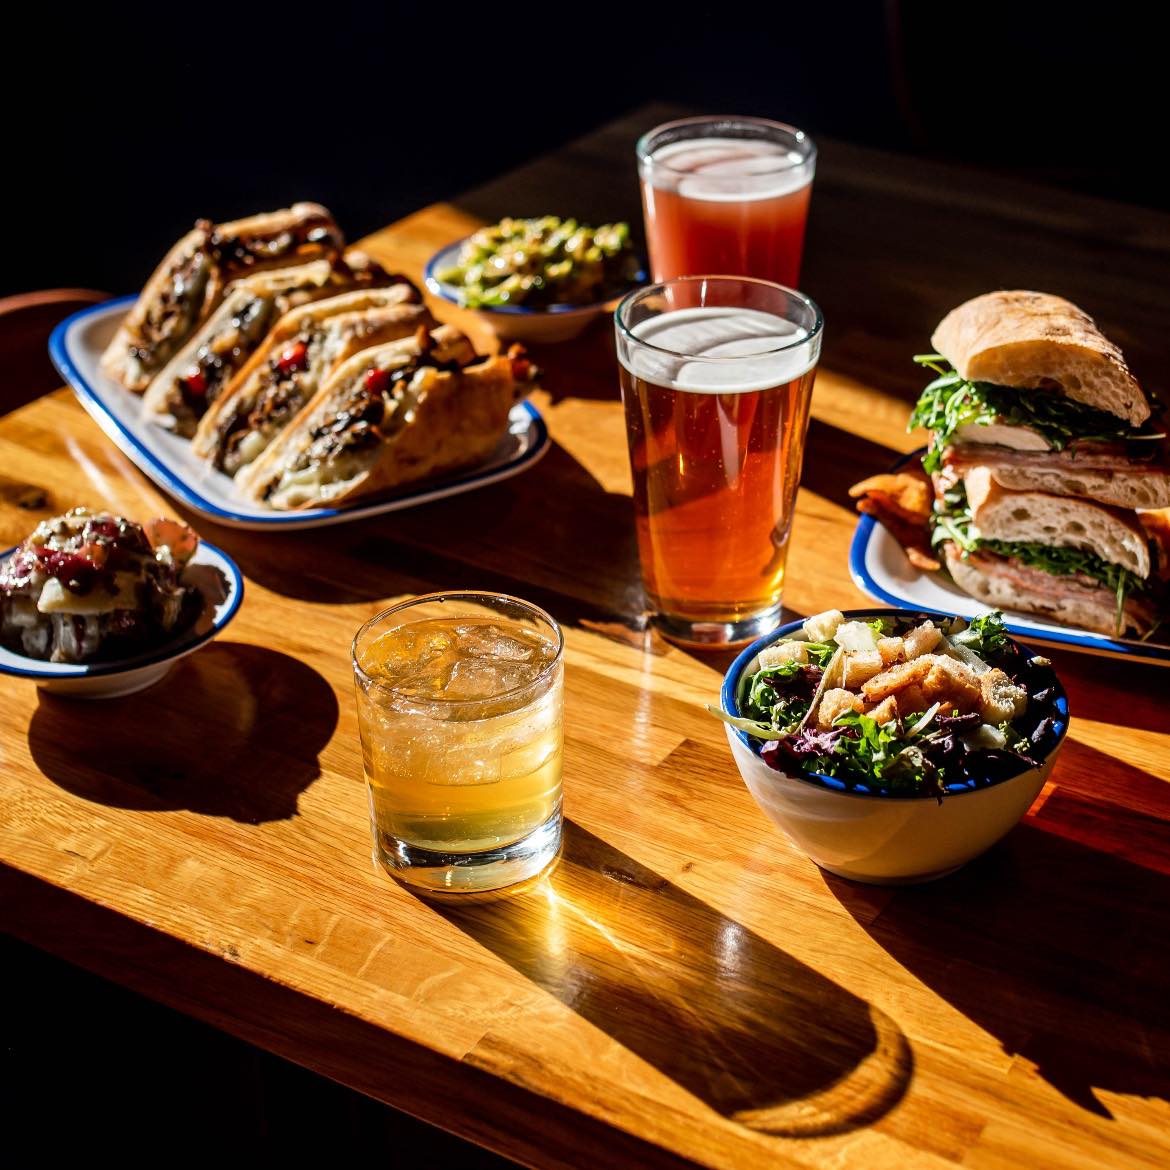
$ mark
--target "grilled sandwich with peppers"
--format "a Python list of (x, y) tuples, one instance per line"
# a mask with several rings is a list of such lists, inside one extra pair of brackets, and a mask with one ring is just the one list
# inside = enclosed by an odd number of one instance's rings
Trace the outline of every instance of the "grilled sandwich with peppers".
[(200, 419), (252, 356), (281, 316), (294, 307), (357, 288), (381, 285), (399, 281), (362, 253), (349, 252), (345, 258), (322, 259), (290, 268), (267, 270), (230, 284), (223, 302), (151, 383), (144, 396), (143, 413), (146, 418), (186, 438), (194, 435)]
[(311, 402), (270, 447), (235, 480), (246, 496), (280, 511), (330, 504), (389, 490), (483, 462), (492, 454), (506, 431), (511, 406), (530, 389), (535, 373), (518, 345), (494, 358), (478, 357), (465, 335), (447, 325), (432, 330), (422, 328), (414, 337), (364, 350), (341, 364), (327, 379)]
[(436, 324), (427, 309), (421, 304), (418, 290), (407, 281), (381, 288), (364, 289), (328, 298), (290, 311), (281, 318), (258, 349), (200, 421), (193, 445), (194, 451), (231, 476), (255, 461), (313, 396), (324, 378), (340, 363), (364, 348), (414, 335), (420, 326)]
[(344, 247), (344, 239), (331, 214), (317, 203), (299, 203), (290, 208), (215, 225), (202, 219), (170, 249), (151, 277), (101, 358), (103, 371), (133, 392), (142, 392), (221, 302), (230, 282), (269, 268), (293, 266), (331, 255)]

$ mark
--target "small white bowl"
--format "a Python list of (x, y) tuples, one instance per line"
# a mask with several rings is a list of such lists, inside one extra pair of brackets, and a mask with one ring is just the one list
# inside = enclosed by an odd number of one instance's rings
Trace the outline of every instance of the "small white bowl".
[[(591, 322), (604, 315), (611, 314), (628, 290), (605, 301), (583, 306), (569, 305), (555, 305), (537, 308), (522, 306), (481, 307), (465, 310), (476, 314), (503, 341), (552, 343), (569, 340), (579, 335)], [(439, 281), (435, 273), (455, 264), (466, 237), (444, 247), (432, 256), (424, 269), (424, 281), (428, 290), (445, 301), (462, 308), (463, 301), (459, 288)], [(640, 268), (631, 289), (644, 282), (647, 274)]]
[[(175, 637), (143, 654), (126, 659), (85, 664), (53, 663), (27, 657), (0, 645), (0, 673), (29, 678), (47, 692), (78, 699), (102, 699), (119, 697), (140, 691), (161, 680), (178, 660), (195, 651), (218, 634), (234, 617), (243, 599), (243, 578), (234, 561), (219, 549), (201, 540), (191, 560), (184, 569), (182, 580), (199, 591), (204, 605), (194, 621)], [(14, 548), (0, 554), (0, 565), (14, 552)]]
[[(980, 855), (1008, 833), (1024, 815), (1042, 789), (1068, 731), (1068, 699), (1058, 681), (1056, 688), (1057, 741), (1038, 767), (1027, 768), (1013, 776), (975, 788), (957, 786), (939, 801), (935, 795), (896, 796), (850, 791), (838, 780), (816, 774), (775, 770), (760, 758), (758, 748), (746, 733), (724, 724), (733, 757), (748, 788), (759, 806), (792, 843), (820, 867), (842, 877), (872, 884), (914, 884), (943, 877)], [(775, 641), (801, 630), (799, 620), (777, 629), (746, 648), (726, 673), (720, 699), (723, 711), (737, 717), (740, 679), (756, 669), (760, 652)], [(870, 609), (847, 612), (847, 620), (867, 620), (898, 615), (937, 619), (941, 615), (906, 610)]]

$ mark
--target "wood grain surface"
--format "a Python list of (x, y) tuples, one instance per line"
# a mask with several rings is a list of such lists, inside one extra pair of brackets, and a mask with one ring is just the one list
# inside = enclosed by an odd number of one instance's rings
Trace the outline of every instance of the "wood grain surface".
[[(605, 321), (574, 343), (537, 350), (553, 450), (519, 478), (424, 508), (318, 532), (259, 535), (184, 517), (238, 560), (248, 580), (244, 607), (229, 630), (145, 694), (91, 705), (51, 698), (24, 681), (0, 677), (0, 850), (4, 928), (22, 938), (533, 1167), (1031, 1167), (1161, 1167), (1170, 1159), (1170, 674), (1069, 652), (1053, 654), (1074, 711), (1069, 740), (1051, 781), (1021, 825), (985, 857), (935, 885), (892, 891), (826, 876), (778, 836), (742, 786), (719, 725), (701, 710), (716, 695), (725, 660), (670, 648), (645, 630), (612, 343)], [(795, 615), (865, 603), (845, 568), (854, 523), (845, 488), (916, 443), (903, 430), (914, 373), (904, 368), (943, 308), (995, 284), (1026, 284), (1068, 294), (1103, 287), (1103, 319), (1149, 368), (1165, 338), (1151, 322), (1164, 270), (1167, 221), (1031, 190), (1026, 198), (978, 190), (978, 177), (825, 147), (815, 197), (808, 286), (827, 308), (827, 357), (817, 381), (784, 604)], [(566, 626), (566, 849), (560, 868), (532, 891), (485, 906), (428, 905), (373, 868), (347, 646), (358, 624), (393, 601), (421, 591), (460, 587), (504, 589), (543, 604)], [(0, 548), (21, 538), (39, 518), (84, 501), (141, 517), (175, 513), (62, 390), (0, 419)], [(579, 179), (582, 212), (638, 214), (612, 194), (631, 168), (633, 137), (664, 113), (649, 109), (496, 187), (420, 212), (364, 241), (379, 259), (416, 276), (429, 253), (486, 217), (561, 208), (566, 174)]]

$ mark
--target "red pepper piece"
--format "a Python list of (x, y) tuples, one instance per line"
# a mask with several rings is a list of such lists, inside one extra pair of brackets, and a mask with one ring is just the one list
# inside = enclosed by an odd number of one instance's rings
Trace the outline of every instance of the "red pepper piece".
[(275, 363), (275, 369), (283, 376), (305, 368), (307, 364), (307, 344), (303, 341), (298, 341), (284, 349)]
[(385, 369), (371, 368), (366, 373), (364, 381), (364, 388), (372, 395), (380, 395), (389, 388), (391, 381), (391, 372)]
[(181, 380), (188, 393), (201, 397), (205, 395), (207, 390), (206, 377), (200, 369), (193, 367)]

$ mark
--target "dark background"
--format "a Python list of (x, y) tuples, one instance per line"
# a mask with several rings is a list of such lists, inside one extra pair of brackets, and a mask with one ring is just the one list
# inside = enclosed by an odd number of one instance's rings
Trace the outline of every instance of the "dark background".
[(707, 111), (753, 113), (792, 122), (814, 134), (1028, 176), (1059, 186), (1162, 207), (1170, 206), (1170, 187), (1153, 179), (1166, 103), (1161, 40), (1122, 4), (1090, 10), (1044, 3), (789, 3), (717, 5), (561, 5), (353, 4), (340, 0), (314, 6), (96, 4), (82, 13), (36, 0), (6, 18), (7, 67), (3, 81), (7, 174), (3, 188), (7, 234), (0, 294), (59, 286), (89, 286), (119, 293), (137, 288), (169, 245), (199, 216), (222, 219), (311, 197), (327, 204), (353, 239), (435, 199), (449, 198), (650, 99), (666, 99)]

